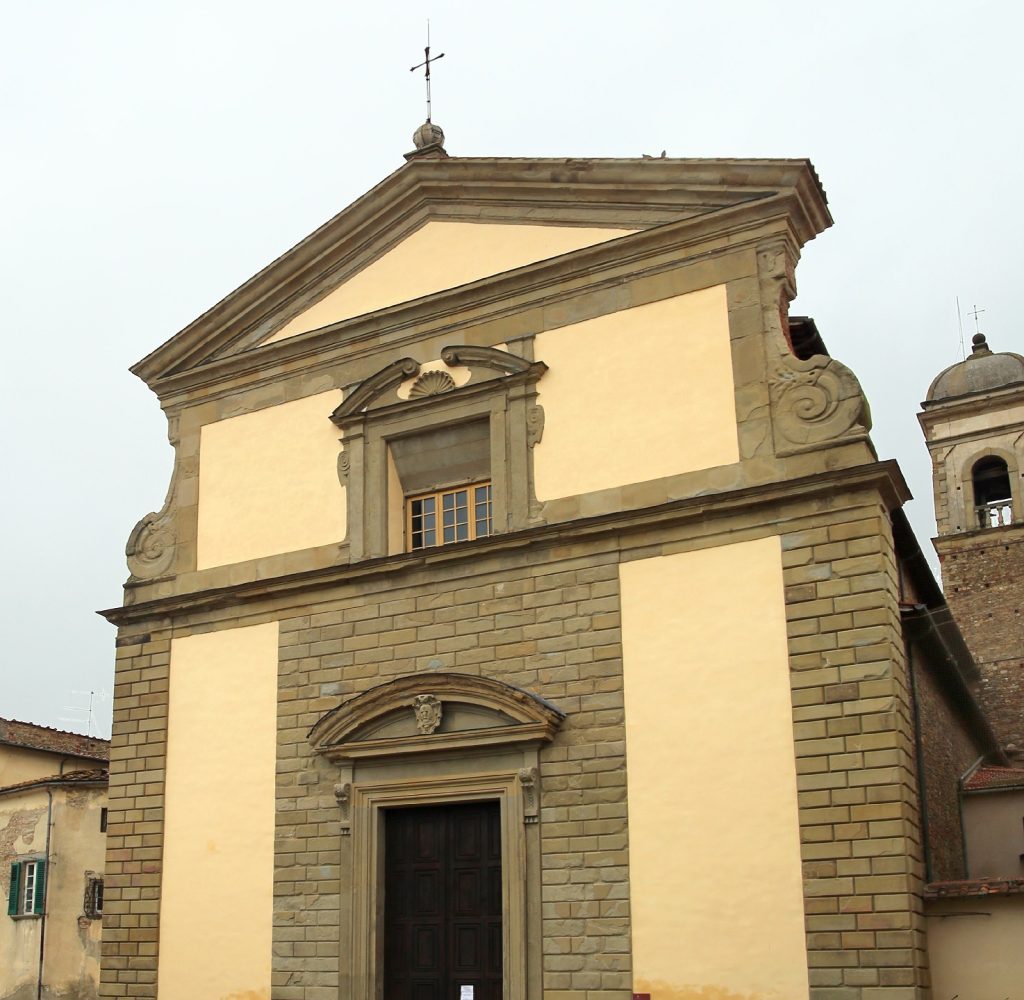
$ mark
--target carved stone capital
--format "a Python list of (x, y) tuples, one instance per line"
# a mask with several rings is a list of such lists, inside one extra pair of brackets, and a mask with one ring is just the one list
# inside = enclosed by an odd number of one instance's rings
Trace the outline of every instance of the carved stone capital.
[(340, 484), (344, 487), (347, 487), (351, 464), (351, 453), (345, 449), (339, 452), (337, 463), (337, 472)]

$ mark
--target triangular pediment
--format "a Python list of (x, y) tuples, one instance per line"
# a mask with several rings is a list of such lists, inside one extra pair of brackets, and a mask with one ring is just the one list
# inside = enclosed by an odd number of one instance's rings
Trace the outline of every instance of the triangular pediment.
[(416, 302), (486, 285), (497, 276), (528, 273), (579, 258), (582, 271), (595, 250), (616, 239), (635, 240), (643, 233), (785, 197), (787, 213), (796, 213), (801, 240), (807, 240), (830, 224), (821, 189), (810, 165), (804, 160), (717, 161), (713, 160), (518, 160), (452, 158), (409, 162), (134, 366), (132, 371), (151, 384), (237, 355), (263, 351), (370, 316), (376, 319)]
[(264, 342), (276, 341), (476, 281), (625, 235), (633, 230), (550, 224), (543, 225), (430, 220), (381, 256), (349, 276), (271, 334)]

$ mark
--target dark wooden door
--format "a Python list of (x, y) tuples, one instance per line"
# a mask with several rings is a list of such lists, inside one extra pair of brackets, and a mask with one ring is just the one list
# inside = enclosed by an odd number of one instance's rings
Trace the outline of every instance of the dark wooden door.
[(499, 807), (497, 801), (385, 811), (385, 883), (384, 1000), (460, 1000), (462, 987), (472, 987), (473, 1000), (502, 1000), (501, 857)]

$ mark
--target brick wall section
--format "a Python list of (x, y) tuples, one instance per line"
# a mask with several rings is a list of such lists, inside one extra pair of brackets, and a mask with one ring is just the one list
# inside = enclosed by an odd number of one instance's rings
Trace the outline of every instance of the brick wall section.
[(311, 607), (309, 614), (282, 621), (273, 986), (275, 1000), (323, 1000), (337, 996), (341, 874), (336, 868), (340, 841), (332, 766), (314, 757), (307, 743), (308, 728), (340, 701), (390, 679), (415, 672), (443, 670), (486, 676), (522, 687), (553, 702), (569, 716), (555, 740), (541, 752), (542, 919), (544, 926), (544, 990), (629, 990), (631, 986), (627, 872), (626, 785), (617, 553), (575, 556), (567, 548), (565, 557), (537, 564), (538, 553), (522, 552), (486, 563), (497, 570), (467, 580), (462, 573), (480, 573), (481, 563), (462, 563), (446, 572), (436, 570), (375, 595), (354, 592), (340, 600)]
[(960, 809), (959, 779), (984, 751), (965, 730), (962, 715), (953, 709), (922, 653), (914, 647), (912, 651), (922, 747), (922, 758), (924, 774), (924, 796), (927, 804), (929, 845), (932, 867), (928, 875), (928, 882), (959, 880), (967, 877)]
[(1024, 590), (1024, 529), (1015, 526), (941, 540), (942, 573), (947, 599), (982, 675), (977, 694), (1001, 744), (1024, 750), (1024, 623), (1021, 616)]
[(131, 643), (130, 637), (123, 637), (117, 652), (115, 666), (115, 706), (110, 754), (107, 843), (104, 879), (104, 903), (100, 997), (156, 997), (160, 864), (162, 852), (163, 803), (170, 646), (169, 639)]
[(877, 503), (827, 518), (829, 522), (782, 535), (789, 630), (811, 993), (813, 1000), (914, 1000), (927, 982), (924, 930), (921, 901), (923, 865), (918, 818), (911, 708), (898, 607), (898, 580), (887, 512)]

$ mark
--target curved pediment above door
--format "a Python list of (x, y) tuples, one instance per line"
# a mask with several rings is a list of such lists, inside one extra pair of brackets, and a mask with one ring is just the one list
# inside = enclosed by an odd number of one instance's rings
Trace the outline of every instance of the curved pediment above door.
[(338, 762), (372, 758), (382, 759), (426, 752), (470, 750), (529, 744), (535, 746), (552, 740), (565, 716), (554, 706), (535, 695), (505, 683), (483, 677), (453, 673), (431, 673), (406, 676), (375, 687), (347, 701), (323, 716), (308, 733), (312, 750)]

